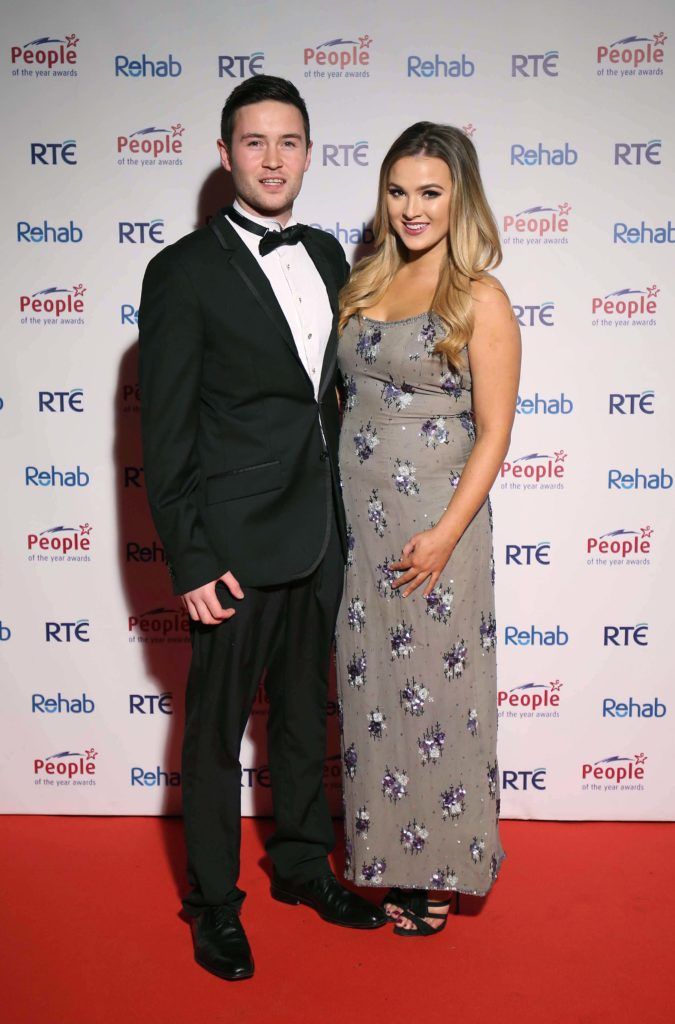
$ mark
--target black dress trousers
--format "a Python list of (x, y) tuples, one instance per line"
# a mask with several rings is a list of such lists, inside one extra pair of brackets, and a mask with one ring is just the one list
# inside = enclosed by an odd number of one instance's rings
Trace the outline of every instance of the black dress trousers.
[(234, 607), (236, 615), (215, 627), (192, 623), (193, 650), (186, 699), (186, 717), (183, 750), (183, 809), (191, 892), (183, 902), (186, 913), (195, 916), (206, 907), (241, 903), (245, 895), (238, 887), (241, 826), (241, 741), (263, 671), (269, 703), (268, 748), (275, 830), (265, 845), (279, 876), (306, 881), (322, 873), (334, 844), (334, 833), (323, 785), (326, 738), (329, 657), (343, 584), (344, 562), (337, 527), (333, 521), (326, 554), (314, 572), (302, 580), (263, 588), (243, 587), (244, 598), (236, 601), (222, 583), (216, 588), (223, 607)]

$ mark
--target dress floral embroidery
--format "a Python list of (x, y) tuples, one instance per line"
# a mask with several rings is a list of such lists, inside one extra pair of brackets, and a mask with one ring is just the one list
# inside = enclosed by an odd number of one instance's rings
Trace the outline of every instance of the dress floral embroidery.
[(422, 824), (418, 824), (414, 819), (401, 829), (400, 836), (400, 841), (406, 853), (418, 854), (422, 852), (429, 834), (427, 828)]
[(351, 629), (360, 632), (364, 629), (366, 620), (365, 603), (357, 596), (350, 601), (348, 612), (348, 623)]
[(413, 628), (404, 621), (389, 629), (390, 636), (391, 656), (392, 660), (397, 659), (409, 658), (415, 649)]
[(426, 603), (426, 613), (435, 621), (445, 624), (449, 623), (453, 601), (453, 593), (451, 589), (438, 585), (425, 597)]
[(435, 725), (426, 729), (423, 735), (418, 741), (418, 746), (422, 765), (435, 764), (442, 756), (446, 738), (443, 730), (438, 721)]
[(368, 501), (368, 519), (373, 525), (378, 536), (383, 536), (387, 527), (387, 523), (383, 505), (378, 495), (377, 490), (373, 490)]
[(370, 825), (370, 814), (365, 806), (358, 809), (355, 821), (355, 830), (357, 835), (363, 838), (367, 838)]
[(405, 713), (417, 717), (423, 715), (427, 703), (433, 702), (433, 698), (426, 687), (413, 678), (410, 680), (406, 680), (406, 685), (400, 692), (400, 703)]
[(360, 462), (363, 463), (371, 457), (376, 447), (380, 443), (376, 430), (370, 421), (366, 425), (362, 425), (359, 431), (354, 437), (355, 451)]
[(413, 389), (404, 382), (399, 388), (392, 380), (388, 383), (383, 385), (381, 394), (383, 402), (389, 408), (393, 408), (400, 412), (409, 406), (413, 399)]
[(454, 644), (451, 650), (443, 653), (443, 671), (446, 679), (450, 680), (460, 678), (463, 674), (467, 658), (467, 649), (463, 639)]
[(376, 361), (379, 351), (381, 336), (381, 332), (378, 327), (374, 326), (362, 330), (359, 334), (356, 346), (356, 354), (370, 366)]
[(412, 462), (397, 460), (395, 464), (394, 472), (392, 475), (397, 492), (407, 495), (415, 495), (419, 494), (420, 486), (415, 478), (416, 468)]

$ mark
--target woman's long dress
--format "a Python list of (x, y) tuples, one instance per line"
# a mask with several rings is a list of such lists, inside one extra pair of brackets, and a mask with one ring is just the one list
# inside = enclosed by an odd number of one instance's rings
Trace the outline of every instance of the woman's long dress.
[(484, 895), (496, 878), (503, 855), (498, 833), (499, 785), (496, 755), (497, 723), (492, 533), (489, 500), (482, 506), (462, 535), (433, 593), (424, 599), (422, 586), (406, 599), (391, 586), (398, 574), (390, 568), (411, 536), (436, 524), (451, 499), (475, 440), (469, 368), (455, 374), (433, 349), (439, 323), (427, 314), (392, 323), (354, 318), (346, 325), (339, 347), (339, 364), (345, 385), (345, 407), (340, 446), (341, 477), (349, 531), (350, 554), (337, 632), (338, 681), (343, 749), (347, 877), (362, 885), (449, 889)]

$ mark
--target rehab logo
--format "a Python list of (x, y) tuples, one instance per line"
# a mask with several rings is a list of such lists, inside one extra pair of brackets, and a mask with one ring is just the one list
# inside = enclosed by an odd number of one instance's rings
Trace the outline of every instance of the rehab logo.
[(578, 160), (578, 151), (566, 140), (557, 147), (547, 147), (540, 141), (529, 146), (521, 143), (513, 143), (510, 148), (510, 166), (570, 166), (576, 164)]
[(500, 471), (501, 489), (518, 490), (559, 490), (564, 489), (567, 453), (561, 449), (550, 454), (544, 453), (532, 453), (524, 455), (503, 463)]
[(69, 527), (61, 525), (52, 527), (37, 533), (28, 533), (27, 538), (28, 561), (40, 563), (85, 562), (91, 562), (91, 535), (92, 527), (88, 522), (75, 527)]
[(303, 54), (304, 67), (311, 69), (304, 72), (304, 77), (334, 79), (359, 78), (370, 78), (371, 45), (374, 39), (366, 34), (353, 39), (335, 38), (304, 49)]
[(138, 323), (139, 309), (132, 303), (122, 303), (120, 306), (120, 324), (124, 326), (130, 326), (137, 327)]
[(51, 224), (46, 219), (35, 225), (26, 220), (17, 222), (17, 243), (24, 242), (30, 244), (78, 244), (82, 241), (84, 232), (71, 218), (66, 225), (57, 225)]
[(151, 59), (143, 52), (138, 58), (131, 58), (126, 55), (116, 55), (114, 59), (115, 77), (134, 78), (146, 77), (155, 78), (176, 78), (182, 74), (182, 64), (170, 53), (164, 59)]
[(126, 542), (126, 561), (130, 563), (143, 563), (166, 564), (166, 557), (165, 550), (157, 540), (154, 540), (150, 543), (145, 543), (134, 540), (130, 540)]
[(622, 700), (606, 697), (602, 701), (602, 718), (664, 718), (668, 712), (668, 706), (656, 696), (651, 700), (644, 701), (630, 696), (626, 699)]
[(504, 630), (504, 641), (506, 646), (547, 646), (566, 646), (569, 641), (569, 633), (558, 624), (549, 629), (539, 628), (532, 624), (524, 628), (514, 625), (505, 625)]
[(81, 326), (85, 324), (85, 293), (88, 289), (80, 282), (69, 288), (56, 285), (49, 286), (33, 293), (19, 295), (20, 324), (34, 326)]
[(544, 683), (528, 682), (507, 690), (498, 690), (498, 717), (503, 718), (560, 718), (559, 708), (563, 684), (557, 679)]
[(612, 78), (628, 78), (656, 76), (662, 76), (665, 52), (664, 45), (668, 38), (663, 31), (644, 36), (631, 35), (597, 47), (596, 53), (597, 75)]
[(519, 245), (568, 244), (568, 237), (571, 208), (570, 203), (564, 202), (551, 207), (538, 205), (526, 208), (516, 213), (505, 215), (503, 219), (503, 243)]
[(182, 608), (157, 607), (128, 617), (128, 623), (129, 643), (189, 643), (190, 620)]
[(614, 222), (613, 227), (613, 244), (626, 244), (630, 245), (643, 244), (655, 245), (670, 244), (675, 244), (675, 226), (669, 218), (664, 224), (656, 225), (647, 224), (646, 220), (641, 220), (639, 225), (630, 225), (625, 222)]
[(645, 566), (651, 564), (653, 528), (649, 524), (636, 530), (621, 528), (595, 536), (586, 537), (586, 545), (587, 565), (608, 566)]
[(162, 787), (169, 788), (180, 787), (181, 783), (181, 773), (177, 771), (164, 770), (161, 766), (157, 765), (156, 767), (149, 769), (139, 766), (133, 766), (130, 770), (130, 784), (132, 787), (137, 786), (148, 788)]
[(464, 78), (473, 76), (476, 69), (476, 62), (470, 58), (463, 51), (461, 54), (452, 58), (445, 58), (436, 53), (431, 57), (422, 57), (416, 54), (407, 56), (407, 77), (428, 78)]
[(670, 490), (673, 485), (673, 476), (662, 466), (658, 470), (651, 472), (636, 467), (631, 470), (625, 470), (618, 468), (612, 468), (608, 470), (608, 489), (627, 490)]
[(644, 783), (646, 770), (645, 765), (648, 758), (644, 753), (638, 753), (631, 756), (624, 756), (617, 754), (592, 762), (583, 763), (581, 767), (582, 790), (599, 791), (628, 790), (644, 790)]
[(95, 701), (84, 692), (79, 697), (66, 697), (59, 690), (54, 697), (39, 693), (33, 693), (31, 697), (31, 714), (92, 714), (95, 710)]
[(591, 302), (592, 321), (590, 326), (604, 328), (611, 326), (620, 327), (637, 327), (642, 328), (656, 326), (656, 318), (660, 289), (655, 283), (642, 289), (625, 287), (602, 296), (593, 296)]
[(516, 402), (516, 413), (520, 415), (570, 415), (574, 409), (574, 401), (563, 392), (557, 395), (549, 397), (542, 395), (536, 390), (532, 396), (518, 394)]
[(91, 474), (83, 469), (78, 463), (74, 469), (60, 469), (53, 464), (47, 469), (41, 469), (37, 466), (29, 465), (25, 467), (25, 486), (73, 488), (88, 486), (91, 480)]
[(65, 751), (34, 759), (33, 763), (34, 785), (57, 786), (88, 785), (93, 787), (96, 783), (95, 778), (97, 766), (96, 759), (99, 753), (92, 747), (81, 752)]
[(186, 130), (182, 123), (178, 122), (168, 127), (147, 126), (125, 135), (118, 135), (116, 142), (117, 160), (118, 166), (136, 166), (145, 167), (168, 166), (183, 166), (183, 135)]
[(62, 38), (45, 36), (37, 38), (25, 44), (11, 46), (10, 53), (12, 69), (12, 76), (40, 78), (55, 77), (78, 77), (78, 71), (76, 67), (78, 58), (77, 46), (80, 40), (73, 32)]
[(360, 226), (347, 226), (338, 221), (334, 225), (324, 226), (318, 223), (313, 223), (309, 226), (325, 231), (334, 237), (344, 245), (350, 244), (355, 245), (364, 244), (368, 245), (373, 243), (374, 237), (372, 230), (363, 222)]

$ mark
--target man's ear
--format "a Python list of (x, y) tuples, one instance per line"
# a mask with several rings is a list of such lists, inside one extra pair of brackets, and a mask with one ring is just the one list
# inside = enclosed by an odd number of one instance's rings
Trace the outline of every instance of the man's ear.
[(221, 139), (217, 139), (217, 146), (219, 153), (221, 164), (225, 170), (231, 173), (232, 169), (229, 151), (225, 142)]
[(307, 147), (307, 152), (305, 165), (303, 170), (306, 172), (310, 166), (313, 147), (313, 142), (310, 142)]

